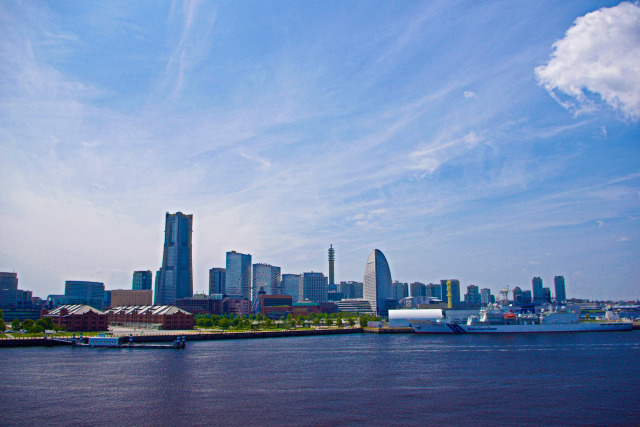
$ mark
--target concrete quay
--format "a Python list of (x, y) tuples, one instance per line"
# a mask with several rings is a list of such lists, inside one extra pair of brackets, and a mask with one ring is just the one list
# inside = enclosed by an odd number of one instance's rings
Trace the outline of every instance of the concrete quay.
[[(191, 330), (142, 332), (138, 330), (131, 334), (133, 343), (170, 342), (185, 335), (187, 343), (191, 341), (212, 340), (241, 339), (275, 338), (277, 337), (310, 336), (363, 333), (363, 328), (325, 328), (313, 329), (301, 328), (297, 329), (262, 331), (195, 331)], [(71, 345), (67, 341), (49, 338), (42, 338), (23, 337), (0, 339), (0, 348), (45, 346), (50, 347)], [(113, 335), (119, 336), (121, 344), (129, 343), (129, 334), (121, 332)], [(88, 337), (84, 336), (82, 341), (87, 343)], [(76, 333), (78, 339), (81, 333)]]

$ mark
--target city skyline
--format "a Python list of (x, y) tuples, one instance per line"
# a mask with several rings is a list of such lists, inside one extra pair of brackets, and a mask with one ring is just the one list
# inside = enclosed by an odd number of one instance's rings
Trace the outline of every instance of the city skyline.
[(132, 271), (156, 271), (162, 262), (163, 212), (193, 213), (193, 290), (207, 291), (209, 268), (225, 266), (227, 251), (251, 254), (256, 262), (280, 266), (283, 273), (328, 272), (326, 248), (335, 247), (335, 281), (362, 281), (367, 253), (378, 247), (388, 259), (392, 277), (402, 282), (436, 283), (447, 277), (496, 292), (506, 285), (530, 289), (532, 277), (541, 277), (548, 288), (556, 275), (565, 277), (566, 298), (637, 299), (640, 286), (640, 150), (639, 5), (620, 1), (448, 3), (299, 3), (211, 4), (206, 2), (109, 4), (24, 1), (0, 3), (0, 71), (0, 271), (17, 271), (21, 286), (37, 295), (58, 294), (68, 279), (103, 282), (108, 289), (130, 288)]

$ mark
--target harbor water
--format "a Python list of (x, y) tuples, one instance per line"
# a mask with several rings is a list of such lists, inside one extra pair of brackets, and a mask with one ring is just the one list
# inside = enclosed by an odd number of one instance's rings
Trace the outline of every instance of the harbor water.
[(635, 332), (433, 336), (412, 334), (390, 335), (367, 334), (189, 342), (186, 350), (172, 351), (54, 347), (0, 349), (1, 380), (0, 385), (0, 425), (175, 425), (457, 425), (461, 424), (488, 425), (638, 425), (640, 421), (640, 330)]

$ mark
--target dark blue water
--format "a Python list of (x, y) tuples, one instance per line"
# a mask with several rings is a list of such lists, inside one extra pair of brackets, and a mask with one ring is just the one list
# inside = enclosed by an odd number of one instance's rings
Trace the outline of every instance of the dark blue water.
[(629, 332), (520, 335), (433, 336), (361, 334), (334, 336), (191, 342), (185, 351), (67, 348), (0, 349), (0, 425), (218, 425), (449, 425), (453, 424), (496, 425), (640, 425), (640, 331)]

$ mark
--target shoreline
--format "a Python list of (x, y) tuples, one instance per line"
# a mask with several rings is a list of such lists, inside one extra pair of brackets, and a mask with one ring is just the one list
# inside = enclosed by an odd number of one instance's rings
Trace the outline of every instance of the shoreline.
[[(278, 330), (268, 331), (217, 331), (213, 332), (195, 331), (167, 331), (161, 334), (133, 335), (133, 343), (169, 342), (174, 340), (178, 337), (186, 336), (186, 341), (220, 340), (233, 339), (253, 339), (282, 337), (303, 336), (335, 335), (371, 332), (359, 327), (354, 328), (316, 329)], [(70, 345), (69, 343), (50, 337), (46, 339), (43, 337), (25, 337), (23, 338), (6, 338), (0, 339), (0, 348), (27, 347), (46, 346), (44, 347), (63, 346)], [(129, 334), (119, 335), (120, 342), (125, 344), (129, 343)], [(86, 341), (88, 337), (82, 339)], [(75, 335), (79, 336), (80, 332)]]

